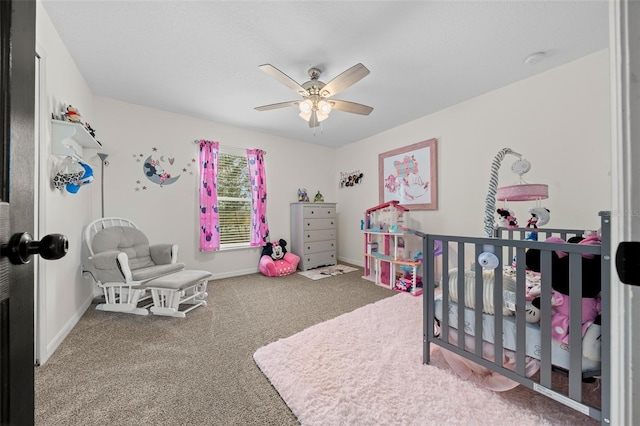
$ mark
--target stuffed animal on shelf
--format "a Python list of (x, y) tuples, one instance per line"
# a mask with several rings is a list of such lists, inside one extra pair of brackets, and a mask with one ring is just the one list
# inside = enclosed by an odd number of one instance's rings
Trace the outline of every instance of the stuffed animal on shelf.
[(68, 105), (64, 114), (64, 120), (66, 121), (79, 123), (82, 121), (82, 117), (77, 109), (70, 105)]
[(302, 189), (299, 188), (297, 193), (298, 195), (298, 201), (301, 202), (309, 202), (309, 197), (306, 188), (302, 188)]
[[(553, 316), (551, 321), (552, 331), (552, 338), (568, 345), (569, 341), (569, 254), (561, 251), (553, 251), (551, 261), (552, 295)], [(583, 338), (587, 330), (594, 322), (598, 316), (601, 308), (599, 295), (601, 288), (601, 256), (585, 254), (582, 257), (582, 327), (581, 331)], [(526, 253), (526, 262), (527, 268), (533, 271), (540, 272), (540, 251), (536, 249), (529, 249)], [(573, 237), (567, 242), (582, 244), (601, 244), (598, 237)], [(536, 316), (534, 310), (540, 306), (535, 297), (528, 308), (527, 317), (530, 322), (535, 322)], [(566, 243), (559, 237), (550, 237), (544, 242)], [(535, 296), (540, 294), (539, 288), (527, 291), (530, 296)]]
[(286, 247), (287, 243), (283, 238), (275, 242), (268, 242), (263, 248), (259, 265), (260, 272), (269, 277), (285, 276), (295, 272), (300, 259), (297, 255), (286, 251)]

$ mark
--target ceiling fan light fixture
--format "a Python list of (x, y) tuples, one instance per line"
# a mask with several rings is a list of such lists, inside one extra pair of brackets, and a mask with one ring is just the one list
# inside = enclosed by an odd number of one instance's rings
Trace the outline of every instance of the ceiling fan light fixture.
[(316, 114), (318, 122), (321, 122), (328, 118), (330, 116), (327, 114), (323, 114), (320, 110), (316, 111)]
[(310, 81), (300, 84), (270, 64), (260, 65), (260, 69), (302, 96), (303, 100), (283, 102), (256, 107), (257, 111), (263, 111), (295, 106), (299, 107), (299, 116), (309, 123), (309, 127), (313, 128), (317, 127), (319, 122), (326, 120), (333, 109), (356, 114), (367, 115), (374, 109), (365, 105), (339, 100), (328, 100), (328, 98), (343, 91), (369, 74), (369, 70), (360, 63), (348, 69), (331, 80), (326, 84), (319, 80), (320, 72), (319, 68), (310, 68), (309, 73)]
[(307, 112), (300, 112), (299, 116), (304, 120), (307, 121), (309, 121), (311, 117), (311, 111)]
[(310, 99), (306, 99), (306, 100), (300, 103), (299, 105), (299, 109), (301, 113), (308, 114), (312, 111), (313, 107), (313, 103)]
[(332, 109), (332, 107), (330, 103), (324, 100), (322, 100), (318, 102), (318, 112), (320, 113), (328, 116)]

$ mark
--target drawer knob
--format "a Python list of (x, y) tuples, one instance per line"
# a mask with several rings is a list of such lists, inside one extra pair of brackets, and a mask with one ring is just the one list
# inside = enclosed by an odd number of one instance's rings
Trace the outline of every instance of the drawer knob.
[(314, 214), (316, 212), (312, 211), (311, 210), (311, 214)]
[(332, 221), (331, 224), (332, 225), (335, 223)]
[(307, 238), (310, 238), (310, 235), (308, 233)]
[(307, 249), (310, 250), (310, 246), (308, 246)]
[(307, 226), (310, 226), (310, 223), (307, 223)]

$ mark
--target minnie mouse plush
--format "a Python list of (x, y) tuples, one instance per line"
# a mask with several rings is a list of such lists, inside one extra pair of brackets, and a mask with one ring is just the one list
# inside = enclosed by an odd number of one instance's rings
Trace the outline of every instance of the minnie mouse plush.
[(259, 267), (260, 272), (269, 277), (282, 276), (288, 275), (296, 271), (300, 258), (295, 254), (287, 252), (286, 247), (287, 243), (283, 238), (273, 243), (269, 242), (264, 246), (261, 256)]
[(497, 222), (499, 226), (503, 227), (507, 227), (511, 229), (518, 227), (517, 220), (515, 216), (513, 211), (508, 209), (498, 208), (497, 212), (500, 217), (499, 217)]
[[(553, 317), (551, 322), (553, 339), (566, 344), (569, 343), (569, 255), (565, 252), (555, 250), (552, 254), (551, 264)], [(581, 285), (582, 317), (582, 326), (581, 333), (583, 337), (588, 329), (594, 322), (600, 313), (601, 267), (601, 255), (583, 254), (582, 259), (582, 281)], [(526, 253), (526, 264), (528, 269), (536, 272), (540, 272), (540, 251), (536, 249), (529, 249)], [(599, 238), (595, 237), (584, 238), (580, 237), (569, 238), (569, 243), (588, 244), (600, 244)], [(527, 314), (529, 322), (535, 322), (539, 316), (534, 312), (540, 305), (534, 299), (530, 308), (532, 312)], [(544, 242), (566, 243), (559, 237), (550, 237)], [(539, 286), (536, 293), (536, 287), (528, 292), (529, 296), (535, 296), (539, 294)]]

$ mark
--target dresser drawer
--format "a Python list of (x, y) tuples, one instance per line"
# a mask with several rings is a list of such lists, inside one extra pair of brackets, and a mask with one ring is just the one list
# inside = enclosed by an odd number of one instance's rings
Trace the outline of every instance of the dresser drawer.
[(309, 230), (303, 233), (303, 240), (305, 243), (310, 242), (318, 241), (335, 240), (337, 231), (334, 229), (328, 229), (324, 230)]
[(320, 230), (333, 229), (336, 227), (336, 223), (335, 219), (314, 219), (304, 218), (303, 223), (303, 230)]
[(291, 241), (287, 249), (291, 252), (300, 256), (299, 269), (304, 271), (313, 268), (337, 264), (337, 212), (335, 203), (306, 203), (296, 202), (290, 204), (290, 219)]
[(308, 242), (304, 244), (304, 251), (305, 255), (310, 254), (331, 251), (335, 252), (336, 248), (336, 244), (335, 240), (330, 240), (331, 241)]
[(305, 270), (307, 269), (325, 265), (332, 265), (336, 264), (336, 251), (330, 252), (324, 252), (320, 253), (306, 254), (302, 257), (304, 264)]
[(335, 211), (336, 211), (334, 206), (322, 206), (305, 205), (303, 208), (303, 218), (335, 218)]

